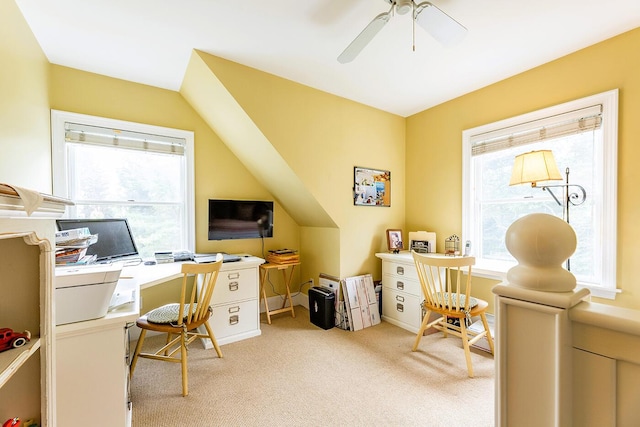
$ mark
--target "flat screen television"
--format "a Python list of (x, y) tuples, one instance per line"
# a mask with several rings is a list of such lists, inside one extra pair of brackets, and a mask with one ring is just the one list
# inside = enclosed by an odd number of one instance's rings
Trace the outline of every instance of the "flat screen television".
[(208, 240), (220, 240), (243, 239), (273, 237), (273, 201), (229, 200), (209, 199), (209, 213)]
[(130, 228), (127, 219), (121, 218), (110, 218), (108, 219), (57, 219), (56, 221), (59, 232), (72, 229), (87, 227), (91, 234), (97, 234), (98, 238), (97, 242), (89, 246), (85, 255), (96, 255), (96, 262), (106, 262), (123, 258), (137, 256), (138, 251)]

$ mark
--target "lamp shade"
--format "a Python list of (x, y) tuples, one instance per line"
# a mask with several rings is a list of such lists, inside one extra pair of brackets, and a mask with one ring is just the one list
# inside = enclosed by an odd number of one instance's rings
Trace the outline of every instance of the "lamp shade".
[(518, 155), (515, 158), (511, 179), (509, 185), (514, 185), (526, 183), (531, 183), (533, 187), (538, 181), (563, 180), (555, 161), (553, 154), (551, 150), (538, 150)]

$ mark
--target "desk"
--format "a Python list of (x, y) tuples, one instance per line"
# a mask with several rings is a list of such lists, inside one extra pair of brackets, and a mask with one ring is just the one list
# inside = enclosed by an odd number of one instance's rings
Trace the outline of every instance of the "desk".
[(125, 266), (122, 270), (118, 287), (123, 283), (128, 283), (128, 286), (134, 286), (141, 290), (158, 285), (171, 280), (182, 277), (180, 261), (173, 263), (167, 263), (151, 265), (147, 265), (141, 264), (133, 266)]
[(128, 356), (129, 329), (139, 316), (140, 293), (136, 283), (129, 279), (122, 279), (122, 274), (114, 292), (128, 296), (128, 302), (109, 310), (105, 316), (101, 318), (55, 326), (56, 351), (55, 368), (59, 379), (56, 383), (56, 397), (57, 425), (73, 427), (83, 425), (90, 419), (98, 420), (101, 425), (118, 426), (131, 426), (132, 411), (129, 396), (129, 375)]
[[(143, 264), (123, 267), (115, 292), (129, 297), (128, 302), (112, 309), (102, 318), (62, 325), (55, 327), (56, 350), (55, 367), (58, 377), (65, 380), (56, 382), (56, 406), (58, 425), (65, 426), (85, 425), (87, 419), (99, 420), (100, 425), (119, 426), (131, 426), (131, 405), (128, 392), (129, 329), (140, 315), (141, 291), (181, 277), (181, 263), (167, 263), (148, 266)], [(239, 261), (224, 263), (218, 277), (212, 300), (213, 313), (210, 323), (220, 345), (260, 335), (258, 283), (258, 266), (265, 261), (258, 257), (246, 256)], [(175, 298), (179, 297), (179, 288), (176, 288)]]
[[(290, 311), (294, 318), (295, 314), (290, 291), (290, 284), (295, 267), (301, 263), (299, 262), (285, 264), (269, 263), (260, 265), (260, 295), (261, 299), (264, 299), (265, 311), (268, 323), (271, 324), (271, 315), (277, 314)], [(269, 310), (266, 293), (264, 286), (267, 276), (270, 270), (275, 269), (282, 271), (285, 287), (286, 285), (286, 294), (281, 308), (273, 310)], [(290, 266), (291, 268), (288, 275), (286, 274)], [(290, 306), (286, 306), (288, 300)]]
[[(240, 261), (223, 263), (213, 294), (211, 304), (213, 311), (210, 323), (219, 344), (221, 345), (260, 335), (260, 325), (259, 282), (258, 267), (265, 260), (252, 256), (243, 256)], [(169, 281), (182, 278), (181, 267), (181, 262), (150, 265), (143, 264), (123, 268), (118, 286), (123, 282), (129, 282), (142, 291)], [(179, 296), (177, 289), (175, 295), (167, 296), (174, 299)], [(208, 341), (207, 348), (212, 345)]]

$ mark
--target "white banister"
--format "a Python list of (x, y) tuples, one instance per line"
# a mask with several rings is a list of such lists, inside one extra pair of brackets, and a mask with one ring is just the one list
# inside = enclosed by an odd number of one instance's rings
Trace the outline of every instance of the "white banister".
[(514, 222), (507, 232), (506, 247), (518, 261), (518, 265), (509, 271), (506, 281), (493, 288), (496, 300), (496, 426), (595, 426), (640, 426), (640, 311), (589, 302), (589, 290), (575, 290), (575, 277), (561, 266), (575, 249), (575, 239), (570, 238), (573, 231), (569, 225), (558, 218), (544, 214), (530, 214)]

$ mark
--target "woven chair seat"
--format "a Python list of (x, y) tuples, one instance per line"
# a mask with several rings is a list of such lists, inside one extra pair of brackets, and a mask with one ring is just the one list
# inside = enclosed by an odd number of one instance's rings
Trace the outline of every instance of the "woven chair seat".
[[(441, 305), (450, 308), (456, 307), (456, 303), (459, 297), (459, 303), (458, 307), (461, 309), (464, 309), (466, 300), (466, 295), (455, 293), (451, 293), (451, 301), (453, 304), (453, 306), (449, 307), (449, 301), (450, 301), (448, 292), (438, 292), (434, 294), (434, 296), (436, 301)], [(478, 299), (474, 297), (469, 297), (469, 309), (478, 306)]]
[[(180, 303), (172, 303), (157, 308), (153, 310), (146, 314), (147, 320), (148, 322), (160, 324), (177, 324), (179, 315)], [(185, 306), (185, 312), (183, 316), (183, 321), (187, 320), (188, 312), (188, 306)], [(192, 314), (197, 312), (197, 303), (192, 306)], [(210, 312), (212, 307), (209, 307)]]

